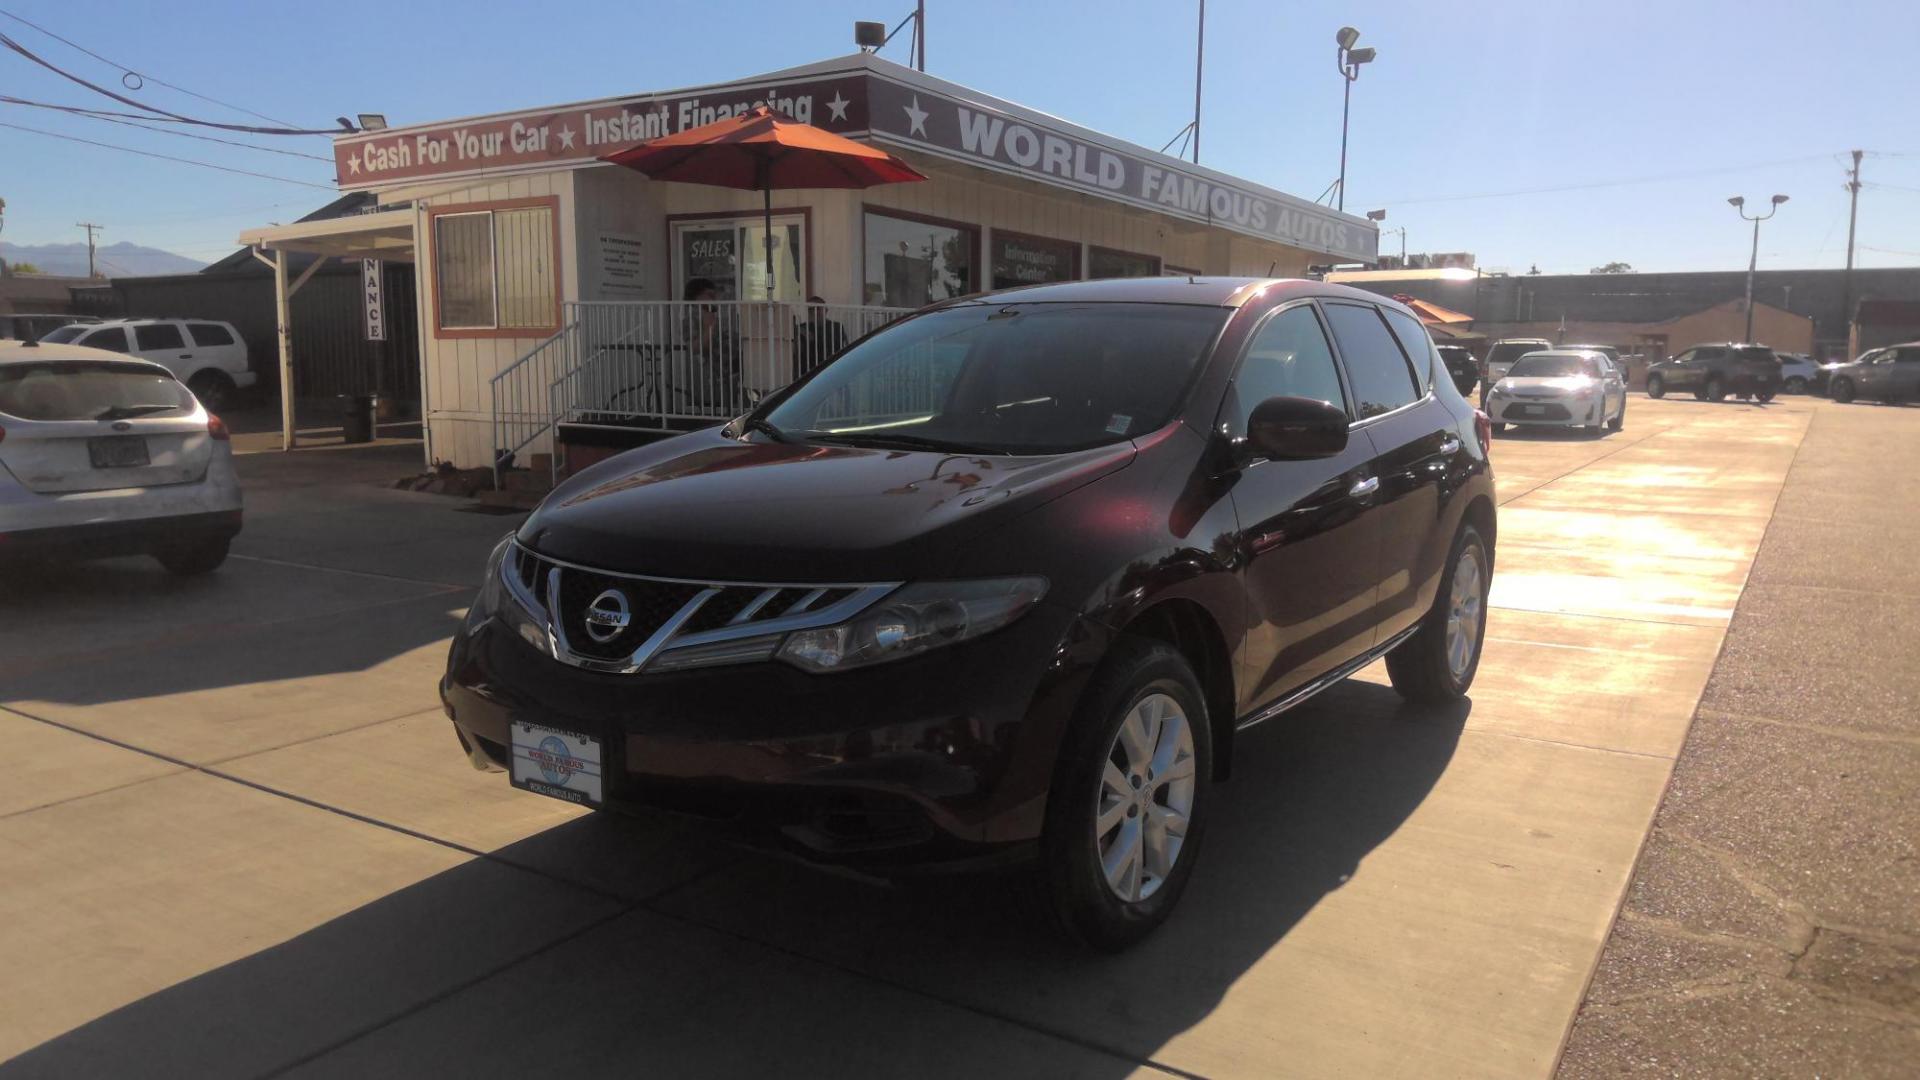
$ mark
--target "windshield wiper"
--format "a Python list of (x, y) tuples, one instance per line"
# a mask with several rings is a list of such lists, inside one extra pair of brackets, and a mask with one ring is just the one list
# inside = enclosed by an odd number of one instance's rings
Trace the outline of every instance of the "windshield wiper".
[(125, 419), (178, 409), (180, 406), (176, 404), (157, 404), (128, 405), (124, 406), (120, 405), (112, 406), (95, 416), (95, 420), (110, 420)]

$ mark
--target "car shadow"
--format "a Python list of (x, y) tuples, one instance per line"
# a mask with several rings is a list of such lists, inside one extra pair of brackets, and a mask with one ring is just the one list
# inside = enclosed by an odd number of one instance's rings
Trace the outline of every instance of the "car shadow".
[[(550, 894), (578, 894), (570, 866), (645, 847), (666, 824), (577, 819), (398, 891), (291, 938), (117, 1008), (0, 1066), (0, 1077), (65, 1075), (254, 1076), (305, 1063), (317, 1075), (376, 1075), (642, 1072), (665, 1075), (813, 1074), (974, 1076), (990, 1071), (1123, 1077), (1201, 1020), (1324, 899), (1364, 872), (1365, 859), (1421, 806), (1452, 758), (1472, 704), (1409, 706), (1382, 685), (1349, 681), (1277, 720), (1240, 736), (1233, 779), (1220, 788), (1205, 853), (1179, 911), (1155, 936), (1119, 956), (1088, 953), (1061, 943), (1007, 878), (964, 878), (886, 888), (751, 854), (656, 893), (557, 916)], [(528, 927), (547, 928), (539, 943), (524, 942)]]

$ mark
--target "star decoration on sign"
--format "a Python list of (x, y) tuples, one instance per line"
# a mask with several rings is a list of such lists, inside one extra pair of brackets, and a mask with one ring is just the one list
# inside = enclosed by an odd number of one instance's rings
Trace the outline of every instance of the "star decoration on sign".
[(836, 89), (835, 97), (826, 104), (830, 111), (830, 121), (845, 121), (847, 117), (847, 109), (851, 102), (844, 99), (840, 92)]
[(557, 132), (560, 145), (562, 149), (570, 149), (574, 148), (575, 132), (569, 127), (563, 127)]
[(909, 120), (910, 126), (909, 134), (917, 134), (924, 138), (927, 137), (925, 122), (929, 114), (919, 106), (916, 94), (908, 106), (903, 107)]
[(350, 155), (347, 160), (350, 174), (357, 175), (361, 169), (360, 158), (356, 155)]

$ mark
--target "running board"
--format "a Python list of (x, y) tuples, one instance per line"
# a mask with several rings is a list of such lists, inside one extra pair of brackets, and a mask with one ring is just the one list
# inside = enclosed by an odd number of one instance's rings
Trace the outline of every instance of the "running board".
[(1417, 622), (1414, 626), (1400, 632), (1383, 644), (1371, 649), (1357, 658), (1309, 683), (1269, 706), (1237, 722), (1235, 731), (1245, 730), (1274, 717), (1306, 701), (1364, 668), (1409, 638), (1421, 628)]

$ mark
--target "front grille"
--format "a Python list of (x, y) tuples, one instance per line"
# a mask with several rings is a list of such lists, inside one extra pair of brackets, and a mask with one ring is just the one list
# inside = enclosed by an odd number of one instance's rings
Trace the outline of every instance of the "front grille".
[(1570, 420), (1571, 414), (1563, 405), (1551, 403), (1527, 403), (1524, 407), (1516, 405), (1505, 410), (1503, 419), (1520, 421), (1529, 420)]
[[(893, 585), (774, 585), (721, 582), (688, 582), (598, 571), (553, 562), (515, 545), (506, 573), (559, 628), (566, 647), (556, 651), (556, 658), (577, 664), (617, 666), (636, 659), (643, 664), (660, 650), (687, 646), (686, 661), (698, 652), (704, 659), (690, 666), (727, 662), (737, 655), (751, 657), (757, 652), (744, 647), (730, 651), (719, 643), (757, 635), (764, 642), (767, 635), (841, 619), (892, 589)], [(626, 611), (628, 623), (617, 630), (588, 622), (589, 610), (604, 596), (603, 610)], [(706, 594), (679, 625), (643, 657), (636, 652), (701, 595)], [(557, 597), (551, 584), (557, 574)], [(606, 640), (595, 640), (596, 631)]]

